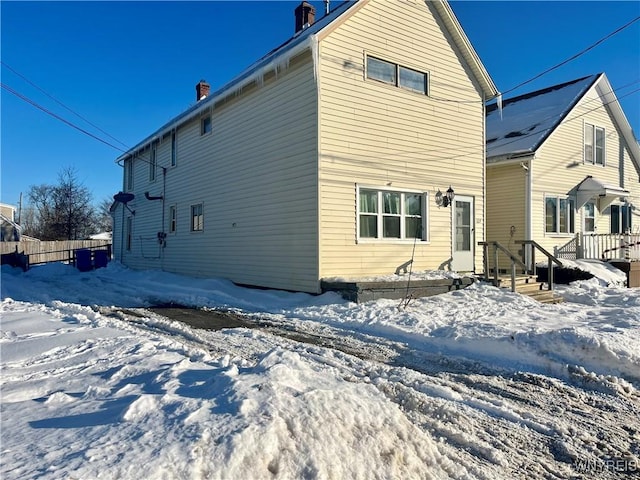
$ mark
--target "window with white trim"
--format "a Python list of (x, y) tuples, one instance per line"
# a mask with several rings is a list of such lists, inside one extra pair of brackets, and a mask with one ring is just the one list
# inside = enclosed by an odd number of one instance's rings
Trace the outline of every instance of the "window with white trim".
[(201, 117), (201, 135), (205, 135), (211, 133), (212, 129), (212, 123), (211, 116)]
[(584, 226), (583, 232), (587, 233), (591, 233), (595, 232), (595, 204), (592, 202), (588, 202), (583, 206)]
[(169, 207), (169, 233), (175, 233), (177, 229), (177, 208), (174, 204)]
[(125, 175), (126, 179), (125, 183), (126, 187), (126, 191), (130, 191), (133, 190), (133, 160), (134, 159), (130, 158), (126, 160), (125, 161)]
[(584, 136), (584, 162), (604, 166), (605, 162), (605, 128), (597, 127), (591, 124), (585, 123)]
[(575, 200), (570, 198), (557, 196), (545, 196), (545, 233), (562, 234), (571, 234), (575, 232)]
[(156, 147), (154, 144), (151, 148), (150, 152), (149, 171), (149, 180), (151, 181), (155, 181), (156, 176), (157, 164), (157, 156)]
[(610, 227), (611, 233), (626, 233), (632, 231), (632, 209), (631, 205), (610, 205)]
[(405, 89), (417, 92), (425, 95), (428, 93), (427, 84), (428, 74), (423, 72), (367, 55), (366, 60), (367, 64), (366, 73), (367, 78), (390, 84)]
[(126, 249), (127, 251), (131, 251), (132, 247), (132, 227), (133, 229), (132, 216), (131, 218), (130, 216), (126, 218)]
[(176, 133), (174, 130), (171, 134), (171, 167), (176, 166), (177, 160), (177, 150)]
[(191, 232), (199, 231), (203, 231), (203, 204), (199, 203), (191, 206)]
[(426, 216), (426, 194), (414, 192), (403, 192), (360, 188), (358, 194), (358, 239), (414, 239), (427, 240)]

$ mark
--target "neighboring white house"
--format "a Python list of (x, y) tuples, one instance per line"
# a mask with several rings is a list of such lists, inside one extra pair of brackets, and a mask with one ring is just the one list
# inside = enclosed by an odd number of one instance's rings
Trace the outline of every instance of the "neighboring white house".
[(0, 241), (19, 241), (21, 236), (21, 228), (16, 221), (15, 216), (16, 207), (12, 205), (0, 203)]
[(494, 105), (487, 110), (487, 239), (499, 242), (515, 253), (521, 247), (514, 243), (518, 240), (534, 240), (550, 252), (571, 250), (579, 258), (623, 258), (630, 255), (640, 257), (640, 234), (640, 212), (640, 146), (605, 74), (600, 73), (505, 100), (501, 111)]
[[(304, 2), (296, 8), (296, 33), (292, 38), (254, 64), (213, 94), (204, 80), (196, 85), (198, 102), (116, 160), (124, 167), (123, 188), (114, 207), (114, 255), (130, 268), (159, 269), (197, 276), (222, 276), (240, 284), (318, 293), (323, 277), (359, 277), (391, 273), (414, 256), (414, 270), (448, 268), (470, 272), (482, 269), (482, 252), (475, 244), (485, 238), (485, 103), (498, 92), (446, 1), (363, 0), (341, 4), (316, 22), (314, 6)], [(447, 189), (456, 192), (452, 204), (448, 207)]]

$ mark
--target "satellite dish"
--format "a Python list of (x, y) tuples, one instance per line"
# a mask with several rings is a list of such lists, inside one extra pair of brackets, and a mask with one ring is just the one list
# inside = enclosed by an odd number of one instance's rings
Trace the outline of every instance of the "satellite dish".
[[(135, 195), (131, 193), (121, 192), (119, 192), (113, 196), (115, 202), (122, 203), (127, 210), (133, 215), (135, 215), (135, 211), (131, 210), (128, 206), (127, 203), (131, 201), (135, 198)], [(124, 209), (123, 211), (123, 216), (124, 214)]]
[(122, 203), (126, 205), (128, 202), (132, 201), (135, 197), (135, 195), (131, 193), (121, 192), (120, 192), (113, 196), (113, 197), (116, 202)]

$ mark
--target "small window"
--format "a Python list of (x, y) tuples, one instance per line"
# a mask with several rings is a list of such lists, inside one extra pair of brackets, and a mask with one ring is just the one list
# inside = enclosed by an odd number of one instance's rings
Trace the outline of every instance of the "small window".
[(127, 217), (126, 222), (126, 249), (127, 251), (131, 251), (132, 247), (132, 217)]
[(426, 74), (421, 72), (404, 67), (400, 66), (399, 69), (399, 86), (413, 91), (425, 94), (427, 93), (426, 86)]
[(396, 65), (373, 57), (367, 57), (367, 77), (376, 80), (391, 84), (396, 86)]
[(177, 210), (175, 205), (173, 205), (169, 207), (169, 233), (175, 233), (177, 229)]
[(573, 199), (564, 197), (545, 197), (545, 233), (570, 234), (575, 232), (575, 202)]
[(588, 202), (583, 206), (584, 220), (584, 233), (591, 233), (595, 232), (595, 204), (592, 202)]
[(366, 56), (366, 77), (378, 81), (423, 94), (427, 94), (427, 73), (422, 72), (394, 63), (382, 60), (378, 58)]
[(424, 194), (420, 193), (409, 193), (368, 189), (360, 189), (358, 197), (358, 236), (362, 239), (426, 239), (425, 232), (426, 218)]
[(211, 133), (212, 129), (211, 117), (210, 116), (206, 116), (201, 119), (201, 135), (205, 135)]
[(157, 161), (156, 149), (155, 145), (151, 147), (149, 165), (149, 179), (150, 181), (154, 181), (156, 177)]
[(203, 205), (201, 202), (200, 204), (192, 205), (191, 208), (191, 231), (195, 232), (196, 231), (203, 231)]
[(590, 163), (604, 166), (605, 162), (605, 129), (589, 124), (585, 124), (584, 137), (584, 159), (585, 163)]
[(133, 160), (134, 159), (130, 158), (126, 160), (125, 159), (125, 164), (126, 190), (129, 191), (133, 190)]
[(176, 133), (174, 130), (171, 135), (171, 166), (176, 166), (177, 160), (177, 152), (176, 137)]

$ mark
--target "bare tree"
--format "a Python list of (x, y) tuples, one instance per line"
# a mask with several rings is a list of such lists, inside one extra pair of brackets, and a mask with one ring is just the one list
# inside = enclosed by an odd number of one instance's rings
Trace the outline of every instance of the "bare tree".
[(113, 221), (110, 209), (113, 202), (113, 198), (106, 198), (99, 202), (97, 207), (96, 218), (96, 227), (99, 232), (111, 232), (113, 227), (112, 228)]
[(28, 197), (36, 214), (36, 219), (33, 227), (24, 232), (25, 234), (35, 236), (43, 240), (72, 240), (86, 238), (95, 231), (96, 217), (94, 208), (92, 204), (92, 196), (89, 190), (78, 181), (75, 169), (71, 167), (66, 167), (59, 173), (57, 185), (43, 185), (30, 187)]
[(43, 184), (36, 186), (31, 186), (27, 195), (30, 205), (26, 210), (31, 211), (30, 221), (26, 224), (23, 222), (24, 234), (45, 240), (51, 239), (56, 235), (53, 228), (54, 218), (53, 192), (54, 186)]

